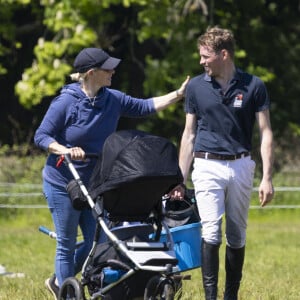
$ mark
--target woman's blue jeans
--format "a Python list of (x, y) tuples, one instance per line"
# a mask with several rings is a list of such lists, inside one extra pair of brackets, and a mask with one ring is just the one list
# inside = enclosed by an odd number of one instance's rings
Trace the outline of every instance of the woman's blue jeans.
[[(82, 268), (84, 262), (87, 257), (92, 246), (96, 223), (91, 210), (87, 209), (80, 211), (73, 208), (68, 194), (65, 188), (50, 183), (44, 180), (43, 184), (44, 194), (47, 200), (54, 224), (57, 237), (55, 264), (55, 273), (60, 287), (66, 278), (75, 276)], [(84, 242), (80, 247), (76, 246), (78, 231), (78, 226), (80, 227)]]

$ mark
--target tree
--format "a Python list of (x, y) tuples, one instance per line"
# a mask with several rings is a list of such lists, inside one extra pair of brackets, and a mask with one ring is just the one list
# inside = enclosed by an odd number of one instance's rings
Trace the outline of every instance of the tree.
[[(222, 1), (206, 0), (162, 0), (158, 1), (134, 0), (60, 0), (41, 0), (39, 6), (30, 1), (0, 0), (0, 16), (3, 21), (0, 27), (0, 37), (2, 41), (0, 45), (0, 73), (16, 68), (21, 78), (12, 77), (13, 84), (16, 84), (16, 94), (21, 104), (31, 112), (37, 111), (44, 105), (48, 105), (49, 101), (67, 80), (75, 56), (81, 48), (88, 46), (102, 47), (115, 56), (124, 59), (118, 68), (113, 83), (114, 87), (136, 96), (155, 96), (176, 88), (188, 73), (193, 76), (201, 72), (196, 44), (197, 37), (210, 25), (218, 25), (232, 29), (237, 39), (237, 65), (242, 68), (261, 77), (267, 84), (272, 102), (272, 121), (275, 134), (280, 137), (283, 132), (292, 130), (295, 134), (290, 138), (299, 137), (299, 114), (300, 106), (297, 101), (300, 87), (297, 83), (300, 76), (299, 68), (300, 50), (299, 33), (300, 29), (299, 12), (299, 0), (266, 0), (240, 1), (226, 0)], [(153, 118), (138, 124), (139, 128), (155, 132), (170, 137), (177, 143), (185, 120), (182, 105), (175, 105)], [(24, 29), (30, 23), (31, 42), (26, 53), (20, 53), (28, 43)], [(121, 121), (121, 126), (137, 126), (136, 121)], [(17, 19), (24, 11), (30, 12), (29, 17)], [(18, 53), (18, 61), (14, 61), (14, 53)], [(22, 20), (23, 32), (18, 29)], [(43, 115), (38, 113), (39, 121)], [(8, 71), (6, 77), (10, 76)]]

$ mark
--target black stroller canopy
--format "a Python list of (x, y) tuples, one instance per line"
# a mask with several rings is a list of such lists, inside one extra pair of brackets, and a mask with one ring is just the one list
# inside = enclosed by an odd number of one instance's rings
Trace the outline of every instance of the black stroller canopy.
[[(137, 205), (133, 203), (139, 200), (140, 204), (145, 206), (145, 214), (147, 209), (147, 198), (153, 198), (156, 202), (161, 200), (162, 196), (167, 193), (174, 187), (182, 182), (183, 178), (178, 163), (177, 148), (167, 139), (136, 130), (123, 130), (111, 134), (104, 143), (103, 150), (95, 166), (90, 182), (89, 191), (91, 196), (94, 200), (100, 195), (104, 196), (104, 205), (107, 210), (118, 207), (117, 215), (121, 213), (121, 203), (120, 198), (128, 198), (125, 202), (124, 209), (133, 204), (132, 209), (135, 209)], [(109, 203), (105, 205), (105, 194), (110, 194), (109, 191), (113, 191), (114, 196), (109, 198), (117, 203)], [(131, 210), (131, 214), (139, 213)]]

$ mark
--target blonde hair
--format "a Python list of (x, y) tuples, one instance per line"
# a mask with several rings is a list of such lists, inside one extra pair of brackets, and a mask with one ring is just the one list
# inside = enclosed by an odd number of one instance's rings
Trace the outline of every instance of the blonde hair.
[(76, 72), (78, 73), (74, 73), (70, 74), (70, 76), (71, 80), (75, 81), (82, 82), (84, 81), (86, 77), (86, 73), (82, 73)]
[(92, 70), (96, 70), (100, 68), (93, 67), (95, 68), (90, 68), (90, 69), (83, 73), (78, 73), (80, 72), (70, 74), (69, 77), (70, 75), (71, 80), (80, 82), (81, 83), (86, 80), (88, 73), (88, 71)]

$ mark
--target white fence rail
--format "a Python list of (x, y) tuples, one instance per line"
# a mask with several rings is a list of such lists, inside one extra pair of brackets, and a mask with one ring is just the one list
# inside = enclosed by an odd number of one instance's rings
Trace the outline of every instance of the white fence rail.
[[(2, 198), (8, 198), (12, 197), (17, 198), (27, 198), (29, 199), (35, 197), (43, 197), (42, 188), (42, 184), (24, 184), (10, 183), (0, 182), (0, 189), (6, 189), (17, 188), (23, 191), (21, 192), (9, 192), (11, 191), (0, 192), (0, 208), (10, 208), (33, 209), (42, 209), (49, 207), (45, 204), (46, 205), (40, 204), (15, 204), (3, 203)], [(282, 205), (280, 204), (276, 204), (276, 198), (272, 203), (264, 207), (263, 209), (299, 209), (300, 205), (294, 204), (286, 204)], [(280, 192), (300, 192), (300, 187), (283, 187), (279, 186), (274, 188), (275, 189), (275, 193)], [(251, 205), (249, 209), (261, 209), (261, 206), (257, 205)], [(35, 192), (24, 192), (24, 190), (30, 190), (31, 188)], [(253, 192), (258, 192), (258, 187), (253, 188)], [(296, 200), (300, 202), (300, 197)]]

